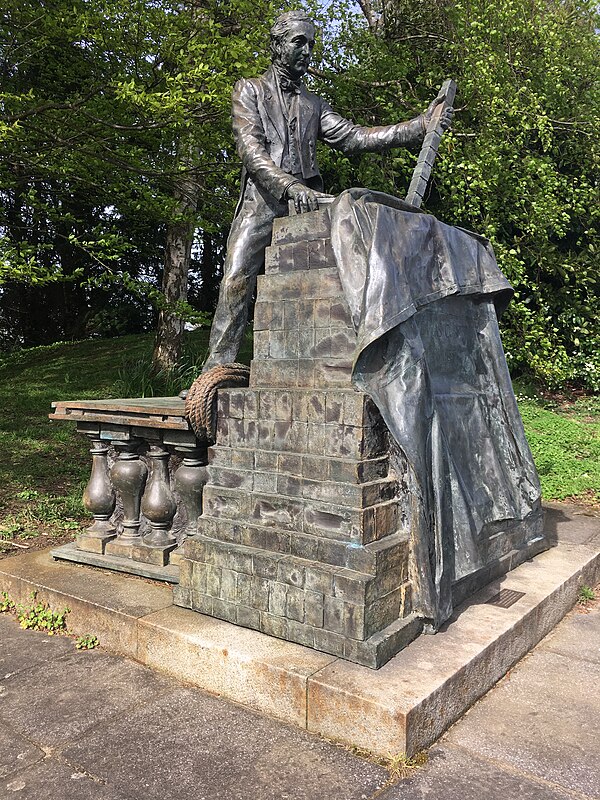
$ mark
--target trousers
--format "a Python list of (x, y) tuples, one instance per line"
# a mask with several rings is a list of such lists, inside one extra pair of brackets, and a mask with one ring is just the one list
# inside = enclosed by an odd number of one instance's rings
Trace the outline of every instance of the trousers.
[(264, 266), (265, 249), (270, 244), (274, 219), (287, 213), (287, 203), (278, 201), (248, 179), (238, 212), (234, 218), (227, 242), (227, 250), (218, 301), (211, 328), (208, 357), (203, 368), (204, 372), (215, 365), (234, 362), (239, 350), (248, 319), (249, 310), (256, 285), (257, 276)]
[[(227, 250), (218, 301), (212, 324), (209, 343), (209, 354), (203, 368), (203, 372), (216, 365), (234, 362), (239, 351), (248, 319), (249, 311), (256, 286), (256, 278), (264, 266), (266, 248), (270, 245), (274, 219), (288, 214), (288, 201), (279, 201), (248, 178), (245, 186), (241, 202), (231, 228), (227, 243)], [(300, 176), (294, 176), (299, 181), (317, 191), (322, 191), (321, 176), (305, 179)]]

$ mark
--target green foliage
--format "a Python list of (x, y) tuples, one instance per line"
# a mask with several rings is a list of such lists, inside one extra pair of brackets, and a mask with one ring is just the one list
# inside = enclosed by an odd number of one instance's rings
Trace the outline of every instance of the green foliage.
[(534, 395), (517, 394), (517, 397), (527, 436), (541, 481), (544, 499), (562, 499), (580, 496), (586, 496), (593, 501), (600, 502), (600, 403), (595, 402), (592, 408), (586, 407), (584, 412), (580, 407), (586, 401), (574, 402), (563, 407), (543, 401)]
[[(551, 388), (573, 380), (595, 391), (600, 390), (600, 329), (597, 312), (600, 205), (598, 191), (600, 159), (600, 46), (597, 4), (588, 0), (407, 0), (373, 5), (386, 10), (376, 31), (371, 30), (352, 4), (337, 2), (328, 4), (325, 22), (332, 36), (332, 48), (323, 51), (317, 86), (344, 111), (365, 125), (406, 119), (423, 110), (447, 76), (456, 78), (458, 86), (454, 127), (443, 138), (426, 207), (443, 220), (484, 234), (492, 241), (499, 264), (515, 288), (515, 298), (503, 321), (503, 336), (512, 373), (529, 375)], [(322, 153), (329, 190), (338, 191), (351, 183), (404, 195), (415, 163), (414, 155), (398, 151), (359, 160)]]
[(46, 602), (37, 599), (37, 592), (33, 591), (30, 595), (31, 604), (16, 604), (9, 596), (7, 592), (3, 590), (0, 594), (0, 613), (7, 612), (14, 613), (21, 628), (46, 632), (49, 636), (64, 634), (73, 636), (76, 650), (90, 650), (99, 646), (99, 639), (94, 635), (90, 633), (74, 637), (67, 629), (66, 618), (71, 609), (65, 608), (61, 611), (53, 611)]
[[(73, 343), (60, 343), (19, 351), (0, 359), (0, 444), (3, 454), (0, 464), (0, 554), (11, 549), (13, 543), (42, 537), (50, 544), (58, 538), (67, 538), (89, 522), (82, 505), (82, 494), (89, 477), (89, 443), (70, 426), (49, 421), (47, 416), (55, 400), (172, 395), (190, 384), (207, 352), (208, 330), (198, 330), (188, 334), (185, 349), (185, 360), (176, 380), (172, 375), (170, 387), (165, 386), (164, 377), (152, 378), (151, 367), (152, 335), (129, 336), (111, 340), (90, 340)], [(248, 362), (252, 351), (251, 334), (245, 340), (242, 356)], [(125, 366), (140, 364), (139, 373)]]
[[(208, 352), (206, 331), (203, 336), (199, 336), (193, 341), (188, 340), (183, 356), (174, 369), (155, 371), (151, 358), (124, 358), (119, 368), (113, 390), (118, 397), (156, 397), (177, 395), (184, 389), (189, 388), (200, 372)], [(247, 329), (237, 360), (243, 363), (249, 363), (252, 355), (252, 330)]]
[[(4, 457), (0, 462), (0, 555), (18, 543), (52, 542), (69, 535), (90, 522), (82, 509), (81, 497), (90, 472), (89, 442), (75, 431), (75, 426), (49, 422), (46, 416), (53, 400), (132, 396), (160, 396), (166, 389), (162, 376), (154, 379), (150, 371), (152, 342), (149, 334), (109, 340), (63, 343), (21, 351), (0, 361), (0, 444)], [(541, 478), (545, 500), (571, 498), (585, 502), (598, 502), (600, 498), (600, 397), (582, 396), (572, 399), (549, 400), (520, 385), (517, 397), (528, 437)], [(201, 330), (190, 333), (177, 384), (171, 387), (178, 392), (191, 381), (206, 352), (208, 332)], [(252, 354), (252, 336), (248, 330), (239, 359), (248, 364)], [(126, 371), (121, 365), (127, 363), (135, 366)], [(122, 381), (127, 378), (130, 382), (126, 388)]]
[[(272, 13), (271, 0), (212, 0), (208, 3), (130, 0), (57, 0), (41, 9), (37, 0), (6, 0), (0, 20), (0, 44), (3, 54), (3, 79), (0, 94), (0, 281), (0, 337), (14, 338), (14, 345), (43, 343), (57, 337), (78, 338), (92, 331), (122, 332), (129, 315), (137, 317), (139, 331), (155, 323), (149, 305), (200, 323), (197, 311), (185, 304), (166, 303), (160, 289), (167, 230), (175, 226), (196, 228), (201, 245), (211, 231), (219, 241), (231, 217), (239, 168), (233, 152), (229, 121), (230, 93), (236, 78), (265, 64), (267, 25)], [(189, 281), (197, 288), (210, 282), (222, 253), (216, 253), (214, 262), (192, 272)], [(105, 306), (122, 307), (118, 320), (106, 319)], [(181, 197), (189, 187), (200, 199), (181, 204)]]
[[(171, 226), (193, 226), (196, 231), (195, 264), (189, 276), (195, 306), (211, 308), (201, 297), (213, 285), (236, 195), (239, 167), (230, 132), (229, 109), (232, 84), (241, 75), (255, 75), (267, 65), (267, 27), (282, 4), (266, 0), (203, 3), (135, 0), (56, 0), (40, 13), (36, 0), (6, 0), (0, 24), (4, 63), (0, 110), (0, 336), (13, 345), (149, 329), (155, 322), (153, 307), (205, 324), (190, 305), (166, 303), (160, 289), (166, 231)], [(343, 113), (368, 126), (409, 118), (423, 110), (449, 74), (458, 81), (455, 128), (444, 136), (426, 206), (441, 218), (488, 236), (517, 294), (501, 324), (512, 375), (527, 375), (552, 388), (571, 381), (600, 391), (600, 332), (597, 315), (600, 204), (598, 200), (600, 48), (597, 4), (589, 0), (399, 0), (362, 4), (384, 12), (371, 26), (352, 0), (314, 1), (314, 12), (323, 25), (312, 84)], [(320, 158), (328, 191), (336, 192), (355, 184), (404, 195), (416, 156), (401, 150), (350, 158), (323, 147)], [(182, 203), (186, 185), (199, 202)]]
[(0, 613), (10, 612), (14, 611), (15, 607), (15, 603), (10, 599), (7, 592), (5, 591), (0, 593)]
[(17, 619), (21, 628), (44, 631), (49, 635), (66, 632), (66, 617), (70, 610), (66, 608), (59, 612), (52, 611), (47, 603), (37, 599), (37, 592), (33, 591), (30, 596), (32, 603), (29, 605), (18, 604), (15, 609)]
[(90, 340), (78, 343), (61, 343), (17, 352), (0, 360), (0, 443), (4, 456), (0, 463), (0, 544), (5, 544), (2, 550), (10, 549), (12, 542), (27, 541), (32, 534), (51, 544), (55, 539), (67, 537), (87, 521), (81, 500), (84, 486), (89, 478), (89, 445), (85, 438), (77, 435), (72, 427), (48, 421), (52, 400), (115, 396), (114, 385), (120, 358), (115, 353), (127, 353), (130, 358), (143, 355), (149, 359), (152, 345), (150, 335), (107, 341)]
[(99, 642), (98, 638), (94, 635), (90, 634), (87, 634), (76, 637), (75, 644), (76, 649), (81, 650), (90, 650), (95, 648), (99, 646)]
[(174, 369), (155, 371), (151, 359), (137, 360), (124, 360), (118, 372), (118, 378), (115, 384), (115, 390), (119, 397), (153, 397), (176, 396), (184, 389), (189, 387), (200, 372), (203, 358), (201, 356), (200, 363), (183, 358)]
[(587, 605), (591, 601), (595, 601), (596, 597), (594, 590), (590, 587), (586, 585), (580, 585), (578, 593), (578, 603), (582, 605)]

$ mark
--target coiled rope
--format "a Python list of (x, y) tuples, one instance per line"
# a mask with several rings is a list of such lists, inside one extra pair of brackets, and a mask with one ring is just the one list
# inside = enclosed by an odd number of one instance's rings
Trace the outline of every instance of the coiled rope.
[(229, 363), (215, 366), (195, 379), (185, 398), (185, 415), (198, 439), (213, 444), (216, 440), (217, 412), (217, 392), (219, 388), (226, 388), (245, 387), (249, 385), (250, 368), (244, 364), (236, 363)]

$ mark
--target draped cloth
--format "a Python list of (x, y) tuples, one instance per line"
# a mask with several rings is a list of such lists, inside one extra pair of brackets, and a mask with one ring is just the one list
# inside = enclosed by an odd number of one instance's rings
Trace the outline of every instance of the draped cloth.
[[(512, 297), (512, 288), (497, 266), (490, 242), (478, 235), (445, 224), (398, 199), (363, 189), (351, 189), (341, 194), (331, 205), (331, 237), (341, 281), (358, 339), (352, 377), (355, 386), (373, 398), (393, 438), (392, 456), (400, 473), (400, 461), (409, 465), (406, 478), (410, 509), (410, 568), (414, 610), (427, 621), (426, 629), (433, 633), (452, 613), (452, 584), (486, 566), (493, 556), (490, 541), (540, 511), (540, 485), (516, 403), (496, 321)], [(539, 540), (539, 526), (532, 525), (530, 535), (525, 522), (525, 539)]]

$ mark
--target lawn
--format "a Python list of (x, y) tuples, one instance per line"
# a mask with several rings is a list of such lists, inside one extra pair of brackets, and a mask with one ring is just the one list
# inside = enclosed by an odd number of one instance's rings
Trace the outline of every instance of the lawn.
[[(63, 343), (26, 350), (0, 360), (0, 554), (62, 541), (72, 537), (86, 521), (80, 498), (89, 475), (88, 441), (74, 432), (74, 425), (48, 421), (51, 403), (55, 400), (171, 394), (175, 394), (190, 384), (204, 358), (207, 342), (206, 331), (198, 331), (188, 336), (184, 366), (174, 375), (151, 380), (149, 368), (152, 335), (129, 336), (116, 339)], [(541, 480), (545, 499), (568, 500), (596, 507), (600, 506), (600, 397), (570, 393), (552, 396), (517, 386), (517, 397)], [(240, 358), (248, 363), (251, 351), (251, 339), (248, 335)]]

